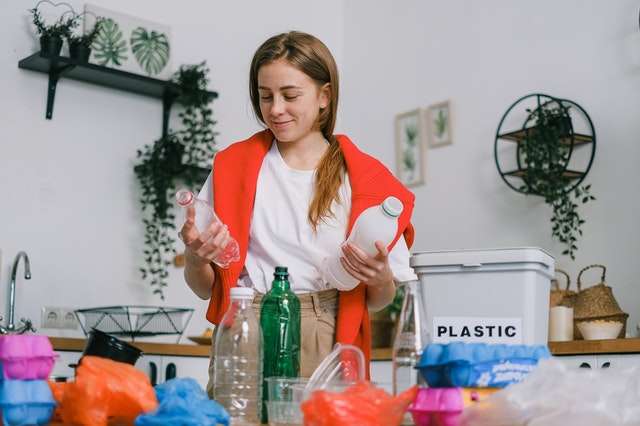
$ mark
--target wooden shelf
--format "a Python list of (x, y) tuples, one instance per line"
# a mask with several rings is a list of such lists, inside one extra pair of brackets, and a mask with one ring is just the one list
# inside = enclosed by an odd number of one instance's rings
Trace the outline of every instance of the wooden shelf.
[[(536, 131), (536, 125), (528, 128), (509, 132), (498, 135), (498, 138), (507, 140), (519, 143), (526, 139), (527, 135), (532, 133)], [(573, 142), (574, 146), (585, 145), (593, 142), (593, 138), (589, 135), (582, 134), (578, 133), (573, 133)], [(560, 139), (560, 143), (564, 145), (571, 145), (572, 140), (571, 136), (567, 135)]]
[[(209, 357), (211, 349), (211, 345), (191, 344), (151, 343), (137, 342), (127, 342), (143, 351), (143, 354), (152, 355)], [(71, 338), (49, 337), (54, 349), (58, 351), (83, 352), (87, 340), (83, 338)], [(372, 349), (372, 360), (377, 361), (391, 360), (391, 348)]]
[(392, 358), (392, 348), (376, 348), (371, 350), (371, 360), (374, 361), (382, 361), (391, 360)]
[[(181, 103), (181, 91), (179, 86), (170, 81), (162, 80), (89, 63), (81, 63), (64, 56), (43, 56), (38, 52), (20, 60), (18, 64), (19, 68), (48, 74), (49, 78), (47, 101), (46, 118), (51, 120), (58, 79), (62, 77), (94, 84), (128, 92), (156, 98), (163, 100), (163, 135), (167, 134), (169, 114), (173, 102)], [(202, 91), (213, 100), (218, 97), (217, 92)]]
[[(182, 356), (208, 357), (210, 353), (210, 345), (183, 344), (161, 343), (139, 342), (138, 341), (132, 342), (126, 342), (143, 351), (144, 354), (151, 355)], [(55, 350), (61, 351), (82, 352), (86, 343), (86, 339), (80, 338), (71, 338), (49, 337), (50, 342)]]
[[(563, 176), (570, 179), (578, 179), (585, 175), (583, 174), (585, 173), (571, 170), (566, 170), (563, 172)], [(504, 173), (503, 175), (513, 177), (524, 178), (526, 174), (527, 169), (519, 169), (521, 170), (516, 170)]]
[(627, 338), (623, 339), (599, 340), (577, 340), (565, 342), (549, 342), (548, 346), (553, 355), (577, 355), (600, 354), (621, 354), (640, 353), (640, 338)]

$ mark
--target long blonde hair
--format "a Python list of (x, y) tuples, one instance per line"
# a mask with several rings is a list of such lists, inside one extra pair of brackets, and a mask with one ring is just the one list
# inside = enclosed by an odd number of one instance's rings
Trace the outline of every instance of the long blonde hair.
[(321, 87), (328, 83), (330, 100), (326, 108), (320, 110), (317, 123), (321, 132), (329, 143), (329, 147), (321, 159), (316, 171), (315, 190), (308, 212), (308, 219), (315, 231), (320, 221), (327, 217), (332, 215), (331, 206), (333, 199), (340, 203), (339, 188), (342, 183), (346, 165), (343, 154), (333, 133), (336, 119), (339, 91), (339, 82), (337, 66), (333, 57), (326, 45), (314, 36), (302, 32), (292, 31), (271, 37), (258, 48), (253, 57), (250, 70), (250, 97), (255, 114), (262, 123), (266, 125), (260, 109), (260, 98), (258, 88), (258, 72), (261, 67), (279, 59), (285, 59), (293, 66), (307, 75)]

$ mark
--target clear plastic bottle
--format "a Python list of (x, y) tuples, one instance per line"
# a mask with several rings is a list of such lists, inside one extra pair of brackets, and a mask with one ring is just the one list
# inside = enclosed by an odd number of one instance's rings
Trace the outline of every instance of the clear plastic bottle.
[[(379, 252), (375, 246), (375, 241), (381, 241), (388, 245), (396, 235), (398, 227), (398, 218), (403, 210), (403, 203), (396, 197), (387, 197), (382, 204), (371, 207), (363, 211), (356, 220), (347, 241), (353, 243), (364, 251), (370, 256), (374, 256)], [(342, 253), (338, 252), (334, 255), (324, 259), (322, 267), (325, 279), (332, 287), (342, 291), (347, 291), (356, 287), (359, 282), (342, 267), (340, 260)]]
[(231, 288), (231, 304), (217, 328), (214, 345), (214, 359), (213, 398), (224, 407), (230, 415), (232, 425), (260, 425), (260, 411), (262, 403), (262, 332), (252, 305), (254, 293), (252, 288), (240, 287)]
[[(221, 222), (210, 205), (206, 202), (197, 198), (192, 192), (186, 189), (181, 189), (175, 194), (177, 205), (183, 208), (183, 220), (186, 220), (186, 208), (193, 206), (195, 209), (195, 225), (199, 232), (206, 230), (212, 222)], [(223, 268), (227, 268), (231, 263), (239, 260), (239, 247), (237, 242), (232, 235), (230, 240), (221, 253), (214, 259), (214, 263)]]
[[(398, 395), (414, 385), (424, 383), (418, 371), (415, 367), (421, 356), (424, 347), (429, 343), (430, 337), (426, 325), (426, 314), (423, 303), (420, 281), (416, 280), (402, 283), (404, 294), (403, 302), (394, 339), (392, 351), (392, 374), (393, 394)], [(401, 424), (405, 425), (413, 425), (411, 415), (407, 413)]]

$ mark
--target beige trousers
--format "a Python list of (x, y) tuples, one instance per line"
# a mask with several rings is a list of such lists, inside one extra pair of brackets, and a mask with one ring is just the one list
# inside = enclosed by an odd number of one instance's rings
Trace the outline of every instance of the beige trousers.
[[(324, 358), (332, 351), (335, 340), (336, 319), (338, 303), (338, 292), (334, 289), (298, 295), (301, 307), (301, 348), (300, 377), (309, 377)], [(207, 392), (210, 398), (212, 397), (213, 385), (214, 347), (212, 344), (209, 367), (209, 379), (207, 387)], [(263, 295), (259, 295), (254, 298), (253, 305), (254, 310), (259, 323), (260, 315), (260, 303)]]

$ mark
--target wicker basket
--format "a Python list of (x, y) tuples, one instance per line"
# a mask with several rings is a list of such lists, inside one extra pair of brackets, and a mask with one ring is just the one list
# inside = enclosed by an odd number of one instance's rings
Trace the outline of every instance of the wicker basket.
[[(607, 286), (605, 282), (606, 267), (602, 265), (589, 265), (581, 270), (578, 276), (577, 282), (578, 292), (575, 302), (574, 309), (574, 339), (582, 339), (581, 333), (578, 329), (577, 324), (582, 321), (601, 320), (605, 320), (621, 322), (623, 326), (618, 338), (624, 338), (626, 334), (626, 325), (628, 314), (622, 311), (613, 294), (611, 287)], [(589, 288), (582, 289), (581, 277), (584, 272), (592, 268), (602, 268), (601, 282)]]
[(558, 280), (555, 278), (551, 280), (550, 303), (550, 308), (552, 307), (559, 306), (574, 307), (577, 294), (574, 290), (570, 290), (570, 286), (571, 282), (570, 277), (564, 270), (560, 269), (556, 269), (555, 272), (564, 275), (566, 279), (566, 286), (564, 290), (560, 290)]

